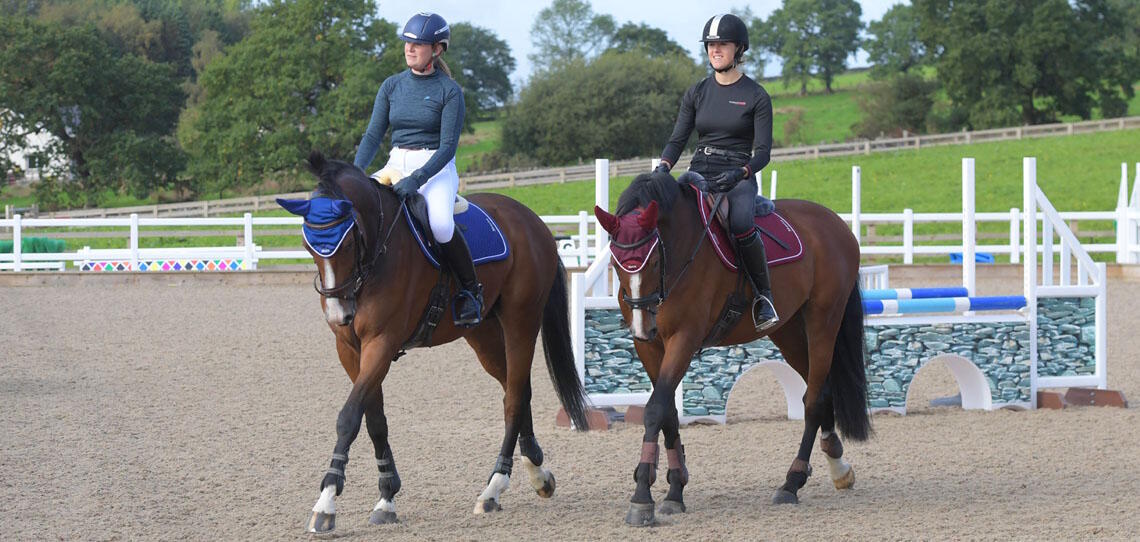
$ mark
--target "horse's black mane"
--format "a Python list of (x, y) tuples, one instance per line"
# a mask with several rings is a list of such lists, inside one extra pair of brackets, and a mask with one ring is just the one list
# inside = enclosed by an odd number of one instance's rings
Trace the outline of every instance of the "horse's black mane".
[(310, 153), (308, 160), (309, 170), (318, 177), (319, 181), (316, 192), (335, 195), (343, 199), (348, 199), (341, 188), (341, 183), (347, 180), (376, 188), (381, 187), (379, 183), (371, 182), (365, 172), (350, 163), (339, 160), (325, 158), (323, 154), (315, 150)]
[(638, 208), (647, 206), (652, 200), (657, 202), (663, 214), (668, 214), (680, 193), (680, 188), (676, 180), (669, 173), (653, 172), (638, 175), (619, 198), (616, 211), (617, 216), (624, 215)]

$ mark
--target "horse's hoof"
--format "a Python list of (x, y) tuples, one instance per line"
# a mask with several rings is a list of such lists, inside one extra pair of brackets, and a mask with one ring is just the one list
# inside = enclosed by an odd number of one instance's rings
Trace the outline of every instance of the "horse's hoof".
[(496, 512), (502, 510), (501, 506), (498, 502), (491, 500), (484, 501), (480, 500), (476, 504), (474, 508), (474, 514), (480, 514)]
[(335, 514), (329, 514), (321, 512), (314, 512), (307, 526), (308, 533), (321, 534), (330, 533), (335, 530)]
[(399, 522), (396, 512), (381, 510), (373, 510), (370, 515), (369, 519), (369, 523), (373, 525), (395, 524)]
[(549, 478), (544, 483), (542, 487), (535, 490), (540, 497), (547, 498), (552, 497), (555, 491), (556, 483), (554, 475), (550, 473)]
[(654, 503), (631, 503), (630, 508), (625, 519), (626, 523), (631, 526), (640, 527), (650, 526), (655, 524), (654, 508), (655, 509)]
[(833, 480), (834, 487), (838, 490), (849, 489), (853, 487), (855, 483), (854, 467), (849, 467), (847, 473), (838, 479)]
[(686, 508), (683, 502), (668, 500), (663, 500), (657, 512), (663, 515), (669, 515), (685, 513), (686, 512)]
[(780, 487), (775, 493), (772, 499), (772, 504), (798, 504), (799, 500), (796, 494)]

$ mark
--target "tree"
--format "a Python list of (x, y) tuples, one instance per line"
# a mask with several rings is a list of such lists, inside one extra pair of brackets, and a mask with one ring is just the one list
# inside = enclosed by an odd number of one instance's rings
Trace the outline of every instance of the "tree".
[(447, 53), (447, 57), (454, 76), (463, 89), (469, 118), (478, 118), (481, 113), (502, 106), (513, 96), (513, 88), (510, 79), (510, 74), (514, 69), (516, 64), (508, 45), (491, 31), (465, 22), (451, 24), (451, 44)]
[(1066, 0), (916, 0), (914, 4), (920, 16), (919, 34), (927, 49), (934, 52), (939, 78), (955, 106), (966, 112), (967, 123), (975, 128), (1054, 122), (1062, 115), (1075, 115), (1088, 119), (1097, 104), (1119, 113), (1122, 91), (1127, 96), (1140, 74), (1133, 68), (1125, 46), (1114, 50), (1113, 39), (1124, 36), (1125, 20), (1119, 5), (1102, 0), (1079, 0), (1071, 4)]
[(202, 103), (184, 114), (178, 138), (191, 155), (190, 170), (198, 190), (220, 193), (228, 189), (254, 185), (271, 177), (281, 182), (305, 177), (298, 164), (315, 147), (328, 155), (351, 159), (368, 122), (379, 84), (388, 76), (406, 68), (394, 24), (371, 17), (376, 10), (372, 0), (302, 1), (274, 0), (256, 9), (249, 36), (207, 65), (200, 80), (207, 95)]
[(937, 83), (926, 79), (919, 74), (907, 73), (896, 73), (887, 80), (873, 83), (861, 89), (857, 96), (856, 100), (861, 111), (861, 120), (852, 127), (858, 136), (869, 139), (877, 138), (882, 133), (897, 135), (904, 131), (912, 133), (925, 133), (932, 110)]
[(702, 77), (704, 70), (690, 60), (682, 63), (678, 57), (650, 57), (644, 50), (637, 49), (627, 52), (609, 52), (588, 63), (580, 59), (535, 75), (521, 94), (517, 104), (503, 122), (503, 152), (521, 154), (549, 165), (563, 164), (599, 156), (622, 158), (659, 153), (671, 131), (681, 97), (687, 88)]
[(733, 9), (732, 13), (740, 17), (748, 27), (750, 46), (744, 57), (743, 62), (745, 71), (752, 74), (758, 80), (763, 77), (767, 59), (764, 53), (765, 49), (766, 35), (768, 31), (764, 26), (764, 22), (762, 18), (755, 16), (750, 7), (746, 6), (742, 9)]
[(896, 73), (906, 73), (923, 62), (925, 50), (918, 33), (919, 19), (914, 7), (906, 4), (898, 4), (891, 7), (879, 21), (871, 22), (868, 29), (872, 38), (865, 40), (864, 45), (870, 61), (873, 65), (872, 74), (878, 77), (884, 77)]
[(150, 62), (131, 54), (121, 54), (108, 45), (92, 25), (64, 27), (39, 23), (24, 17), (0, 19), (0, 110), (9, 110), (2, 143), (5, 147), (25, 147), (29, 134), (48, 132), (54, 141), (47, 150), (52, 162), (65, 165), (53, 174), (72, 179), (74, 192), (81, 193), (86, 204), (96, 203), (108, 191), (128, 190), (140, 197), (171, 183), (182, 166), (182, 156), (170, 138), (184, 97), (172, 66)]
[(539, 12), (531, 28), (532, 41), (536, 52), (528, 56), (537, 71), (555, 68), (564, 63), (592, 58), (607, 47), (615, 31), (616, 24), (612, 16), (595, 14), (589, 3), (583, 0), (553, 0), (552, 4)]
[(649, 57), (653, 58), (682, 56), (688, 57), (687, 51), (680, 45), (668, 37), (667, 33), (663, 30), (644, 23), (636, 24), (628, 22), (617, 29), (609, 43), (607, 51), (626, 52), (636, 50), (641, 50)]
[(862, 28), (860, 5), (854, 0), (785, 0), (782, 7), (772, 13), (759, 40), (763, 47), (784, 59), (783, 76), (786, 83), (800, 83), (801, 95), (806, 94), (806, 83), (814, 75), (822, 79), (827, 93), (831, 93), (834, 77), (845, 69), (847, 58), (856, 52), (860, 43), (858, 35)]

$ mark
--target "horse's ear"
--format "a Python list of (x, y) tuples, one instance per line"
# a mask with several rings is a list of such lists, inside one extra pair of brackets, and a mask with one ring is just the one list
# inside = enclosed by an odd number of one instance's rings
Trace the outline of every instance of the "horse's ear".
[(618, 225), (618, 218), (596, 205), (594, 209), (594, 213), (596, 217), (603, 229), (612, 235), (615, 233)]
[(343, 217), (352, 211), (352, 203), (347, 200), (335, 199), (330, 201), (332, 211), (335, 217)]
[(303, 217), (307, 215), (311, 207), (311, 200), (293, 200), (278, 198), (276, 200), (279, 205), (291, 213)]
[(648, 230), (655, 229), (657, 225), (658, 217), (658, 205), (656, 201), (652, 201), (638, 217), (638, 222), (641, 227)]

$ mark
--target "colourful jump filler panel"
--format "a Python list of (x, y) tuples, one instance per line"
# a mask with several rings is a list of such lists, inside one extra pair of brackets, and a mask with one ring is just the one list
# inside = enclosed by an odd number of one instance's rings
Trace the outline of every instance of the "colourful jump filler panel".
[[(138, 271), (147, 272), (176, 272), (187, 271), (192, 272), (237, 271), (245, 269), (244, 259), (235, 258), (231, 259), (191, 259), (142, 260), (138, 261)], [(85, 261), (80, 263), (79, 269), (83, 271), (104, 272), (121, 272), (132, 271), (130, 261)]]

